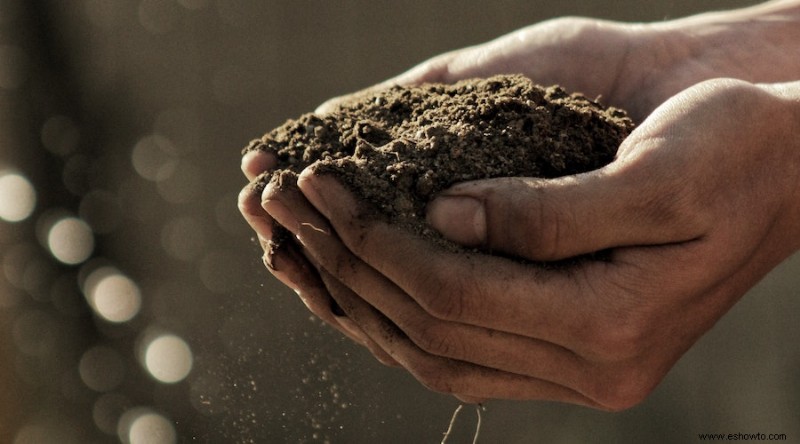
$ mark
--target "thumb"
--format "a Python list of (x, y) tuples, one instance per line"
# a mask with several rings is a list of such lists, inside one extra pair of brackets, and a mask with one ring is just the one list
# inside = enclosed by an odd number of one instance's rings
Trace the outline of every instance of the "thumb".
[(608, 168), (583, 174), (553, 179), (515, 178), (501, 178), (462, 183), (442, 192), (428, 207), (426, 220), (446, 238), (464, 245), (538, 261), (558, 260), (615, 247), (674, 243), (693, 239), (702, 234), (699, 224), (684, 219), (680, 201), (674, 193), (658, 193), (665, 187), (652, 175), (635, 173), (643, 182), (617, 168)]

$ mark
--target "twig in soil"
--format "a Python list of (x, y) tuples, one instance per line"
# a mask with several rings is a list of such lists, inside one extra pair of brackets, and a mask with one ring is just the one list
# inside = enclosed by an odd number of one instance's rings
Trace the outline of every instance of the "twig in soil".
[(300, 223), (300, 225), (305, 226), (307, 226), (318, 232), (328, 235), (330, 235), (331, 234), (327, 231), (321, 228), (317, 227), (310, 223)]
[(453, 427), (458, 415), (463, 408), (463, 404), (459, 404), (459, 405), (455, 410), (452, 416), (447, 429), (440, 444), (446, 444), (446, 442), (452, 432)]
[[(447, 429), (440, 444), (446, 444), (446, 442), (449, 438), (451, 434), (456, 420), (458, 416), (464, 405), (460, 404), (455, 410), (452, 416)], [(478, 439), (480, 432), (482, 420), (481, 409), (482, 411), (483, 407), (480, 403), (476, 405), (477, 423), (476, 428), (472, 444), (477, 444)]]

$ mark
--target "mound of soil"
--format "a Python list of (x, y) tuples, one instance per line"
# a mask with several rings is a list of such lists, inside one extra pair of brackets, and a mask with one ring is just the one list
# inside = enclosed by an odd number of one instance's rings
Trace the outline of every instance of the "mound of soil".
[(426, 84), (408, 87), (396, 86), (354, 99), (327, 115), (306, 114), (289, 121), (249, 144), (243, 151), (262, 150), (274, 153), (278, 159), (278, 169), (265, 175), (263, 179), (276, 181), (282, 186), (293, 186), (298, 173), (313, 163), (318, 173), (334, 174), (352, 191), (370, 205), (376, 214), (454, 249), (459, 248), (445, 241), (425, 223), (425, 205), (439, 192), (458, 182), (508, 176), (551, 178), (594, 170), (612, 161), (620, 144), (634, 126), (623, 110), (605, 107), (579, 94), (569, 94), (558, 86), (542, 87), (519, 75), (503, 75), (484, 79), (465, 80), (454, 84)]

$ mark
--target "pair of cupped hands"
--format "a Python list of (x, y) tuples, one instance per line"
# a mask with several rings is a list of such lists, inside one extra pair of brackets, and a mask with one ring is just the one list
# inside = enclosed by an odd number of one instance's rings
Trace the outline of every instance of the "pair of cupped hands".
[[(267, 251), (275, 220), (298, 239), (264, 260), (275, 277), (295, 290), (311, 312), (369, 350), (383, 364), (403, 367), (427, 387), (472, 403), (491, 398), (553, 400), (617, 411), (642, 402), (675, 363), (753, 285), (800, 246), (800, 159), (796, 135), (800, 133), (797, 83), (749, 83), (773, 79), (748, 79), (746, 68), (713, 48), (692, 50), (686, 35), (667, 26), (635, 25), (567, 17), (540, 23), (484, 44), (440, 55), (381, 85), (447, 82), (502, 73), (522, 73), (541, 85), (557, 84), (627, 110), (639, 125), (620, 147), (614, 162), (596, 171), (556, 179), (506, 178), (460, 183), (441, 193), (427, 207), (427, 221), (445, 237), (464, 245), (498, 253), (454, 254), (373, 216), (335, 177), (304, 170), (296, 187), (258, 189), (255, 177), (275, 167), (275, 157), (259, 151), (246, 154), (241, 167), (251, 183), (240, 194), (239, 208)], [(572, 266), (545, 268), (531, 263), (553, 261), (605, 250), (605, 260), (583, 260)], [(320, 114), (336, 108), (336, 98), (319, 107)]]

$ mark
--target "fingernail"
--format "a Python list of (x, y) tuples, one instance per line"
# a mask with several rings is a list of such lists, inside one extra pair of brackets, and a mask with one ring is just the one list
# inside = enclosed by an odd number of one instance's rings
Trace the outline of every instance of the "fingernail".
[(251, 180), (260, 174), (266, 171), (274, 168), (276, 163), (274, 155), (258, 150), (252, 150), (244, 154), (241, 161), (241, 167), (242, 171), (249, 180)]
[(311, 170), (307, 168), (299, 175), (297, 183), (304, 196), (317, 210), (327, 217), (329, 214), (326, 202), (320, 195), (311, 178), (314, 174)]
[[(299, 223), (291, 211), (279, 200), (267, 198), (262, 201), (262, 206), (269, 215), (282, 226), (291, 232), (296, 235), (299, 230)], [(268, 192), (265, 189), (265, 194)]]
[(440, 196), (429, 204), (427, 212), (427, 220), (438, 231), (447, 238), (461, 244), (469, 246), (480, 246), (486, 241), (486, 213), (483, 203), (475, 198), (463, 196)]

